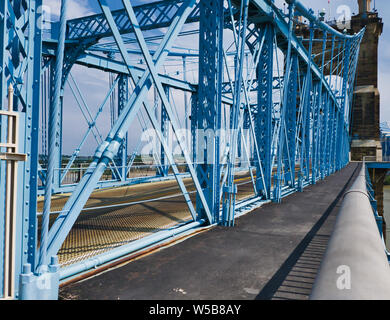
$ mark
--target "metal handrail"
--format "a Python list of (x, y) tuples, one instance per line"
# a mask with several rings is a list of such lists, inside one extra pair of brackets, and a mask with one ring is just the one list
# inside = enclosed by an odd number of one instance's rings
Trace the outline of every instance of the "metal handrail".
[(310, 299), (315, 300), (385, 300), (390, 299), (390, 269), (383, 240), (380, 235), (367, 189), (366, 168), (364, 161), (360, 172), (353, 185), (345, 194), (328, 247), (319, 270)]

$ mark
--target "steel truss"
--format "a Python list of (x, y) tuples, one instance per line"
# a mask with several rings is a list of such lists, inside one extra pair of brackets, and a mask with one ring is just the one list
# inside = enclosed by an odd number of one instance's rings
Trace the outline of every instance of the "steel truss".
[[(92, 16), (67, 21), (67, 0), (63, 0), (58, 32), (52, 39), (42, 39), (42, 0), (5, 0), (0, 5), (0, 81), (1, 109), (6, 110), (7, 89), (11, 83), (15, 90), (13, 111), (21, 115), (20, 152), (27, 155), (27, 161), (19, 165), (16, 250), (15, 275), (15, 296), (26, 299), (34, 295), (41, 297), (55, 297), (55, 290), (38, 286), (44, 276), (55, 288), (59, 280), (146, 246), (172, 236), (172, 232), (166, 232), (114, 250), (91, 261), (58, 272), (57, 254), (92, 193), (96, 189), (169, 179), (176, 180), (192, 217), (191, 223), (175, 229), (174, 234), (203, 224), (233, 226), (237, 215), (267, 201), (280, 202), (285, 195), (298, 191), (344, 167), (349, 161), (349, 131), (354, 83), (360, 45), (365, 30), (353, 35), (338, 32), (322, 22), (298, 1), (289, 1), (289, 14), (284, 16), (271, 0), (180, 0), (158, 1), (134, 7), (129, 0), (122, 0), (123, 9), (113, 11), (106, 0), (96, 0), (102, 13)], [(128, 147), (129, 129), (138, 120), (143, 133), (152, 127), (160, 148), (153, 155), (156, 175), (145, 178), (129, 178), (142, 142), (131, 152)], [(67, 163), (63, 167), (63, 114), (66, 110), (64, 92), (69, 89), (86, 123), (87, 129)], [(104, 98), (94, 115), (72, 72), (74, 65), (96, 69), (110, 74), (110, 86)], [(89, 136), (94, 138), (97, 148), (88, 167), (81, 170), (77, 181), (65, 183)], [(253, 188), (252, 196), (240, 203), (237, 199), (237, 170), (248, 170)], [(199, 52), (192, 53), (175, 48), (179, 38), (193, 34), (199, 34)], [(54, 221), (50, 224), (52, 194), (70, 192), (70, 197)], [(163, 70), (169, 59), (182, 59), (184, 78), (165, 74)], [(6, 161), (0, 161), (0, 213), (6, 204)], [(298, 23), (296, 16), (304, 16), (308, 21), (309, 38), (304, 41), (294, 33)], [(111, 119), (106, 137), (98, 124), (105, 108), (111, 108)], [(184, 92), (184, 122), (180, 121), (173, 90)], [(197, 194), (196, 202), (192, 201), (183, 177), (191, 178)], [(37, 194), (46, 196), (39, 227), (37, 216)], [(189, 59), (195, 59), (197, 79), (187, 81)], [(172, 150), (170, 136), (178, 145), (184, 163), (179, 163)], [(8, 122), (1, 116), (1, 143), (7, 136)], [(166, 27), (164, 36), (150, 36), (148, 32)], [(184, 141), (181, 134), (183, 125), (192, 132)], [(4, 233), (5, 219), (0, 221), (0, 244)], [(134, 55), (143, 60), (143, 67), (137, 66), (133, 59)], [(154, 105), (149, 102), (148, 95), (154, 89)], [(187, 24), (199, 27), (191, 32), (183, 26)], [(0, 278), (4, 273), (4, 264), (0, 263)], [(0, 281), (0, 292), (4, 292), (4, 281)], [(180, 164), (185, 166), (185, 173), (179, 170)], [(321, 47), (314, 35), (320, 36)], [(7, 151), (0, 143), (1, 152)], [(102, 179), (108, 173), (111, 179)]]

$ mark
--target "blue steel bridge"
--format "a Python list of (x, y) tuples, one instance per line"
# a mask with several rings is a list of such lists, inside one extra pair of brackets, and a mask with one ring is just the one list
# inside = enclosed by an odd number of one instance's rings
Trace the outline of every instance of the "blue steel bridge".
[[(370, 297), (389, 297), (390, 272), (381, 232), (382, 218), (377, 214), (375, 197), (367, 170), (378, 163), (350, 163), (350, 133), (353, 96), (360, 47), (365, 31), (350, 33), (347, 29), (339, 31), (325, 23), (323, 14), (318, 15), (298, 1), (288, 0), (285, 12), (271, 0), (165, 0), (136, 5), (130, 0), (119, 1), (121, 9), (114, 9), (107, 0), (94, 0), (100, 9), (99, 14), (73, 19), (67, 19), (69, 1), (62, 0), (59, 21), (50, 25), (46, 20), (41, 0), (8, 0), (0, 2), (0, 152), (0, 297), (6, 299), (57, 299), (61, 288), (61, 297), (96, 298), (210, 298), (273, 298), (291, 276), (305, 278), (305, 272), (298, 264), (329, 246), (312, 293), (315, 298), (331, 297), (348, 298), (349, 291), (336, 290), (326, 280), (333, 267), (332, 263), (341, 257), (337, 250), (352, 252), (352, 258), (338, 265), (349, 265), (362, 286), (368, 283)], [(166, 249), (126, 265), (129, 269), (115, 269), (116, 289), (105, 290), (107, 296), (94, 296), (96, 283), (78, 280), (165, 247)], [(214, 280), (233, 286), (220, 293), (207, 286)], [(190, 282), (187, 290), (174, 282), (188, 282), (188, 272), (203, 280)], [(314, 277), (305, 292), (287, 292), (294, 297), (310, 295)], [(93, 73), (100, 83), (83, 85), (83, 80)], [(146, 136), (153, 147), (147, 156), (143, 153)], [(297, 27), (308, 30), (308, 37), (297, 34)], [(350, 222), (351, 202), (358, 205)], [(239, 289), (232, 278), (248, 283)], [(359, 290), (350, 297), (366, 298)], [(162, 283), (157, 291), (151, 281)], [(343, 204), (336, 222), (336, 209)], [(367, 232), (353, 232), (362, 226)]]

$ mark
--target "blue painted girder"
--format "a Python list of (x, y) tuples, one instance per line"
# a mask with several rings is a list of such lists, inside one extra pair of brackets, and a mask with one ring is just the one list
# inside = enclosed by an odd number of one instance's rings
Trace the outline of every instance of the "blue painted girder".
[[(131, 96), (125, 108), (112, 129), (107, 138), (105, 143), (98, 149), (95, 155), (95, 159), (89, 168), (71, 197), (69, 199), (64, 208), (64, 214), (60, 215), (50, 231), (50, 236), (49, 255), (56, 253), (59, 249), (77, 217), (107, 165), (109, 160), (113, 158), (117, 151), (120, 144), (118, 143), (123, 140), (124, 133), (140, 108), (144, 100), (145, 95), (148, 91), (151, 85), (150, 76), (150, 72), (146, 71), (139, 82), (135, 91)], [(169, 29), (160, 47), (153, 58), (156, 64), (156, 69), (163, 62), (174, 40), (194, 6), (194, 1), (189, 1), (181, 7), (180, 13), (174, 23)]]

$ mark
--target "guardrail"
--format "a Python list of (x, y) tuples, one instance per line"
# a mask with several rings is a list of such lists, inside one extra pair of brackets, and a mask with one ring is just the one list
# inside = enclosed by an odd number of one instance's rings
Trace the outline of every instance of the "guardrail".
[(359, 175), (350, 189), (346, 192), (336, 221), (334, 230), (317, 276), (310, 299), (315, 300), (385, 300), (390, 299), (390, 267), (383, 240), (379, 231), (376, 219), (377, 214), (371, 203), (372, 198), (367, 188), (366, 166), (364, 162)]

